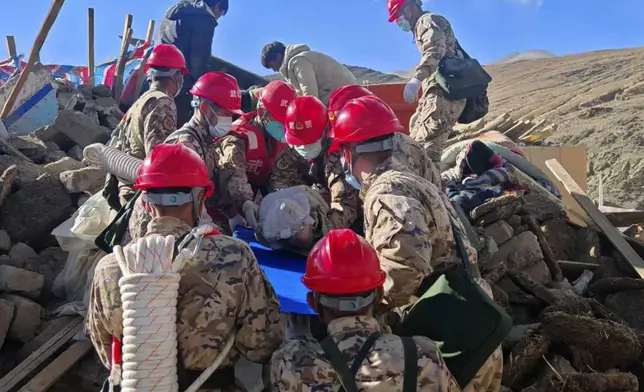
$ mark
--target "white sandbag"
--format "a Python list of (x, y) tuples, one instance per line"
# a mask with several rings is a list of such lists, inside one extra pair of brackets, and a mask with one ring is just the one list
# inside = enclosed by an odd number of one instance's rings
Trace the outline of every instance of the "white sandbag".
[(116, 211), (112, 210), (100, 191), (91, 196), (78, 210), (71, 232), (79, 238), (92, 243), (100, 233), (104, 231), (116, 215)]

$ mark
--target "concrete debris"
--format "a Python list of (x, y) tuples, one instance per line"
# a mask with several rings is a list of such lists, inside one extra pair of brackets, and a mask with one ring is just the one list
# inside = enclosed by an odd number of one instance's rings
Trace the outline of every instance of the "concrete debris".
[(0, 265), (0, 292), (4, 292), (12, 294), (17, 294), (32, 299), (39, 299), (44, 283), (44, 276), (37, 273), (5, 265)]
[(93, 86), (91, 89), (92, 96), (96, 98), (111, 98), (112, 96), (112, 91), (110, 87), (106, 85), (101, 85)]
[(18, 174), (18, 169), (16, 165), (11, 165), (5, 169), (0, 178), (0, 206), (2, 206), (4, 202), (12, 191), (16, 178)]
[(11, 245), (11, 240), (8, 233), (4, 230), (0, 230), (0, 252), (9, 252), (12, 246)]
[(44, 142), (53, 142), (60, 147), (59, 149), (71, 148), (75, 143), (68, 137), (57, 127), (53, 124), (36, 129), (33, 134), (38, 138)]
[(18, 260), (25, 264), (33, 259), (37, 257), (38, 253), (32, 248), (25, 243), (19, 242), (11, 247), (8, 253), (9, 256), (16, 260)]
[(64, 151), (60, 150), (58, 151), (54, 151), (47, 154), (43, 163), (46, 164), (54, 163), (62, 159), (63, 159), (67, 158), (67, 155)]
[(66, 171), (61, 173), (59, 178), (68, 193), (76, 193), (85, 192), (91, 194), (93, 194), (101, 190), (105, 184), (106, 172), (104, 169), (94, 166), (88, 166), (78, 170)]
[(44, 166), (45, 171), (55, 177), (59, 177), (62, 172), (82, 169), (85, 165), (79, 161), (66, 156), (65, 157), (55, 162), (48, 164)]
[(72, 158), (78, 161), (83, 161), (83, 149), (78, 145), (74, 145), (72, 148), (67, 151), (67, 155), (71, 158)]
[(35, 181), (26, 185), (7, 199), (0, 212), (0, 228), (5, 229), (13, 240), (24, 242), (34, 245), (43, 243), (43, 238), (47, 237), (55, 227), (68, 218), (74, 210), (71, 199), (58, 180), (47, 174)]
[(55, 142), (51, 141), (46, 141), (48, 142), (44, 142), (49, 152), (51, 152), (60, 151), (61, 149)]
[(521, 270), (537, 263), (538, 261), (543, 260), (543, 255), (537, 238), (532, 232), (523, 232), (509, 241), (499, 247), (499, 252), (493, 257), (493, 261), (497, 263), (502, 261), (508, 264), (508, 267), (513, 270)]
[(109, 138), (110, 134), (110, 130), (101, 126), (83, 113), (68, 109), (66, 109), (59, 112), (58, 116), (55, 121), (54, 126), (62, 133), (74, 142), (83, 148), (93, 143), (105, 143)]
[(505, 243), (512, 238), (514, 232), (511, 226), (506, 222), (501, 220), (494, 223), (490, 225), (485, 228), (485, 234), (493, 239), (497, 245), (501, 245)]
[(570, 246), (576, 242), (576, 235), (572, 228), (562, 219), (555, 219), (545, 222), (541, 228), (549, 244), (554, 256), (558, 260), (573, 260), (576, 252), (575, 246)]
[(44, 169), (40, 166), (13, 156), (5, 155), (0, 155), (0, 170), (4, 172), (11, 166), (15, 166), (17, 168), (17, 172), (14, 183), (16, 187), (20, 188), (26, 185), (36, 181), (39, 176), (45, 173)]
[(11, 302), (15, 307), (15, 311), (7, 336), (9, 339), (16, 340), (23, 343), (27, 343), (35, 336), (42, 319), (44, 312), (43, 308), (37, 303), (31, 300), (16, 295), (6, 294), (2, 294), (0, 299)]
[(0, 349), (2, 348), (5, 339), (10, 327), (15, 311), (15, 305), (11, 302), (0, 298)]
[(23, 135), (19, 136), (14, 136), (9, 139), (9, 143), (28, 158), (35, 163), (42, 163), (44, 159), (48, 149), (44, 142), (39, 139), (33, 135)]
[(14, 258), (10, 256), (5, 254), (6, 255), (0, 255), (0, 265), (7, 265), (12, 266), (18, 268), (22, 268), (25, 264), (21, 261)]

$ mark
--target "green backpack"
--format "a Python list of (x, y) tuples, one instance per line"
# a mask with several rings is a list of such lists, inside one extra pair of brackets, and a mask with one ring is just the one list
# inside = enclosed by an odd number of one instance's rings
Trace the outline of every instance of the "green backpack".
[(441, 343), (441, 350), (444, 354), (444, 361), (462, 389), (468, 384), (491, 355), (500, 345), (512, 326), (512, 320), (505, 311), (496, 304), (474, 281), (473, 276), (479, 276), (478, 266), (470, 264), (457, 224), (452, 223), (454, 237), (464, 264), (427, 279), (422, 287), (428, 287), (420, 298), (406, 310), (404, 318), (394, 333), (401, 336), (424, 336)]

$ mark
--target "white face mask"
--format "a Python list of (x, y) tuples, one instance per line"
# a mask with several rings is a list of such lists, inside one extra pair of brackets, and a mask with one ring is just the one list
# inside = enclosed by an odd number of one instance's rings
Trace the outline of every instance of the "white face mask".
[(322, 150), (322, 140), (319, 140), (313, 144), (297, 146), (291, 146), (295, 151), (306, 160), (312, 160), (316, 158), (321, 154)]
[(222, 137), (227, 135), (230, 131), (232, 127), (233, 122), (232, 117), (217, 117), (217, 123), (215, 126), (209, 125), (209, 132), (211, 136), (216, 137)]

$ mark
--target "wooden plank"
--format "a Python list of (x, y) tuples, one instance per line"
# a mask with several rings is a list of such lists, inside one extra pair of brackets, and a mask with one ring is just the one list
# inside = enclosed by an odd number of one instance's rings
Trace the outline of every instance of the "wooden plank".
[(129, 45), (129, 41), (133, 33), (131, 26), (133, 17), (131, 14), (127, 14), (125, 20), (123, 36), (120, 50), (116, 65), (112, 88), (113, 96), (117, 103), (120, 103), (122, 88), (124, 70), (127, 62), (127, 50)]
[(82, 330), (84, 325), (82, 317), (77, 317), (68, 324), (53, 337), (37, 350), (31, 354), (28, 358), (23, 361), (0, 380), (0, 391), (4, 392), (8, 391), (23, 380), (59, 349), (73, 338), (75, 334)]
[(33, 378), (23, 387), (18, 392), (45, 392), (67, 371), (77, 362), (87, 354), (91, 350), (92, 346), (89, 341), (77, 341)]
[[(136, 87), (134, 91), (135, 99), (139, 97), (143, 82), (145, 78), (145, 69), (150, 52), (149, 52), (144, 55), (141, 61), (137, 75)], [(153, 36), (155, 25), (155, 21), (150, 19), (146, 36), (146, 42), (151, 42)]]
[(95, 85), (95, 74), (94, 76), (95, 68), (95, 51), (94, 46), (95, 42), (94, 37), (94, 8), (88, 8), (88, 83), (91, 87)]
[(587, 196), (579, 186), (566, 171), (556, 159), (546, 160), (546, 165), (559, 180), (563, 183), (566, 190), (571, 194), (592, 220), (606, 236), (616, 249), (626, 260), (632, 269), (642, 278), (644, 277), (644, 260), (636, 253), (623, 236), (608, 220)]
[(68, 326), (71, 322), (77, 323), (77, 316), (63, 316), (52, 320), (44, 331), (43, 331), (33, 339), (25, 344), (16, 354), (15, 357), (17, 361), (23, 361), (27, 358), (34, 352), (40, 348), (62, 330)]
[(33, 66), (39, 59), (39, 54), (47, 36), (61, 9), (65, 0), (54, 0), (43, 23), (31, 49), (27, 63), (23, 70), (21, 72), (17, 82), (14, 86), (9, 96), (5, 102), (1, 113), (0, 114), (0, 119), (4, 120), (8, 117), (12, 110), (19, 93), (26, 82)]
[(631, 225), (644, 223), (644, 211), (621, 211), (617, 212), (603, 212), (604, 216), (607, 218), (610, 223), (616, 227), (627, 227)]
[(7, 35), (6, 38), (7, 49), (9, 57), (9, 58), (13, 59), (13, 58), (17, 57), (17, 52), (16, 47), (15, 40), (14, 36)]

